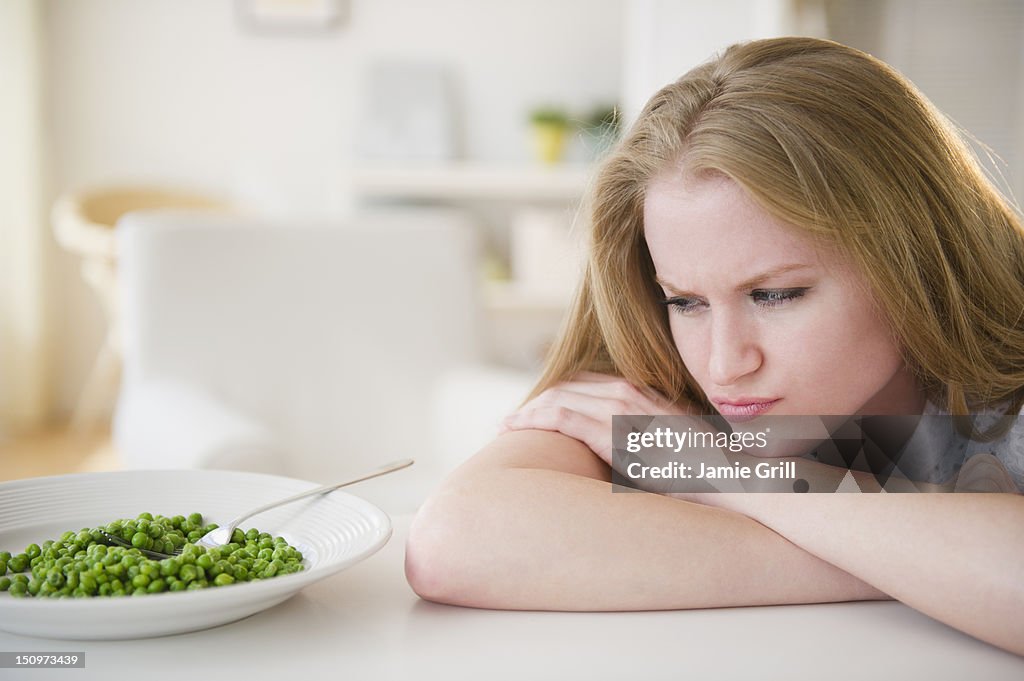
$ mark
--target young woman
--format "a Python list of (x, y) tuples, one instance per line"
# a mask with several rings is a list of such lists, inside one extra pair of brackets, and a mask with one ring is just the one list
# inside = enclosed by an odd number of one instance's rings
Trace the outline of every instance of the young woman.
[[(1014, 494), (614, 494), (610, 485), (612, 414), (719, 414), (723, 416), (845, 414), (1018, 413), (1024, 400), (1024, 230), (1017, 215), (990, 183), (952, 127), (912, 85), (888, 66), (854, 49), (814, 38), (780, 38), (736, 45), (657, 93), (604, 163), (592, 188), (588, 268), (559, 342), (531, 399), (505, 421), (503, 433), (452, 475), (418, 513), (407, 547), (407, 577), (418, 594), (431, 600), (477, 607), (566, 610), (636, 610), (841, 601), (893, 598), (996, 646), (1024, 655), (1024, 497)], [(1011, 437), (995, 452), (1013, 482), (1024, 484), (1024, 454)]]

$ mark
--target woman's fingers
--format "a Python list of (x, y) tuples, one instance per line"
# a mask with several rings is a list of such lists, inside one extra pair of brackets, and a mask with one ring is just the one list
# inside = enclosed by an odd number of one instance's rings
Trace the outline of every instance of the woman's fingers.
[(556, 405), (542, 406), (521, 410), (512, 414), (504, 420), (503, 425), (508, 430), (535, 429), (559, 432), (582, 442), (606, 462), (610, 462), (611, 454), (611, 437), (610, 424), (569, 407)]
[(573, 380), (559, 384), (541, 395), (538, 399), (550, 393), (568, 392), (596, 397), (610, 401), (618, 410), (613, 412), (617, 414), (659, 414), (672, 411), (672, 404), (652, 390), (638, 388), (619, 377), (610, 377), (600, 374), (591, 374), (585, 372)]
[(545, 391), (502, 421), (499, 434), (511, 430), (535, 429), (556, 431), (579, 440), (610, 464), (612, 448), (612, 419), (613, 415), (668, 414), (685, 413), (653, 390), (637, 388), (620, 377), (584, 371), (568, 381), (559, 384)]

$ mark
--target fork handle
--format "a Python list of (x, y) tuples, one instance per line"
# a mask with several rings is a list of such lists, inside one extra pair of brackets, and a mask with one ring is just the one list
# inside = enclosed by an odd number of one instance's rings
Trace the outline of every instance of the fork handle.
[(229, 537), (240, 523), (255, 515), (280, 506), (312, 496), (328, 493), (337, 489), (408, 467), (414, 463), (414, 459), (405, 459), (392, 462), (370, 472), (338, 483), (333, 483), (311, 489), (283, 499), (269, 503), (233, 520), (227, 527), (227, 533)]

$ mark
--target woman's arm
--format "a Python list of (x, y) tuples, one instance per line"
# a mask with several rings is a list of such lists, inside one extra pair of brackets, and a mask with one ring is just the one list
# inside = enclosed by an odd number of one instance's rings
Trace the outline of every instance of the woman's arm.
[(1024, 656), (1024, 521), (1024, 497), (1013, 494), (852, 494), (818, 495), (721, 494), (699, 495), (702, 502), (742, 513), (775, 530), (800, 547), (876, 587), (929, 616), (997, 646)]
[(612, 492), (608, 466), (581, 442), (559, 433), (523, 429), (502, 435), (452, 474), (433, 497), (422, 507), (411, 528), (406, 555), (406, 576), (416, 592), (426, 599), (466, 606), (512, 609), (578, 610), (643, 610), (882, 599), (888, 596), (829, 563), (815, 557), (755, 521), (734, 512), (647, 493)]

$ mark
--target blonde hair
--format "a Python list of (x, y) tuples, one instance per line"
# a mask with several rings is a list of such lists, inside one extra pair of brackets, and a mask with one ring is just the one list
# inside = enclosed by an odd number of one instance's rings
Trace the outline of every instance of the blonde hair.
[(807, 38), (779, 38), (736, 44), (656, 93), (598, 171), (589, 200), (590, 243), (585, 274), (568, 317), (533, 395), (584, 370), (620, 375), (635, 385), (649, 386), (674, 401), (691, 401), (710, 413), (712, 408), (677, 354), (644, 236), (643, 209), (646, 186), (653, 176), (675, 163), (690, 172), (722, 174), (739, 184), (770, 214), (834, 245), (861, 270), (909, 366), (932, 401), (958, 415), (976, 406), (1009, 402), (1017, 412), (1024, 401), (1024, 234), (1018, 215), (988, 179), (952, 124), (908, 81), (889, 66), (865, 53), (830, 41)]

